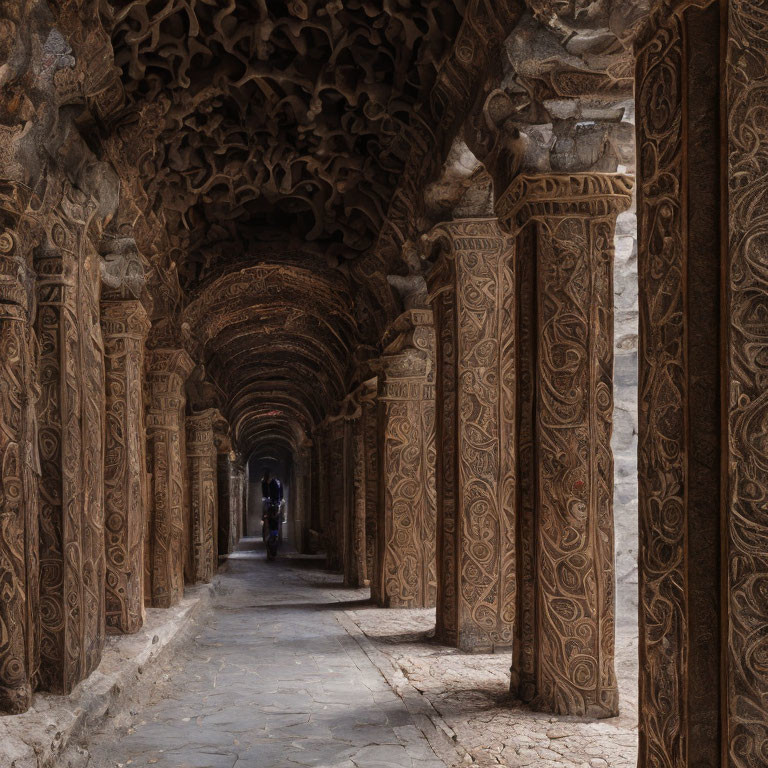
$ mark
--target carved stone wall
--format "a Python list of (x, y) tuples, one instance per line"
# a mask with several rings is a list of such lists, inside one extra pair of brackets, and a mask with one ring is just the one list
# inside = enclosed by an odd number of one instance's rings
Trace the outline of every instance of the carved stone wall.
[(148, 379), (149, 402), (147, 414), (147, 438), (148, 470), (151, 475), (151, 511), (149, 525), (147, 557), (152, 605), (156, 607), (170, 607), (179, 602), (183, 596), (184, 581), (185, 541), (189, 531), (185, 529), (185, 467), (186, 463), (184, 410), (185, 404), (184, 384), (195, 364), (183, 349), (154, 349), (148, 355)]
[(104, 351), (99, 320), (100, 273), (99, 257), (86, 232), (97, 207), (91, 199), (69, 184), (50, 184), (44, 206), (50, 213), (45, 222), (46, 242), (36, 253), (37, 288), (37, 313), (35, 327), (40, 346), (41, 397), (38, 403), (39, 441), (42, 473), (40, 519), (40, 547), (41, 687), (54, 692), (67, 693), (99, 664), (105, 633), (104, 473)]
[(101, 326), (104, 339), (106, 379), (105, 530), (106, 574), (106, 623), (108, 632), (129, 633), (138, 631), (144, 621), (144, 573), (146, 522), (147, 513), (145, 408), (143, 396), (144, 370), (144, 344), (151, 325), (142, 304), (135, 300), (101, 302)]
[(386, 607), (430, 607), (436, 602), (435, 529), (435, 412), (434, 333), (431, 310), (411, 309), (400, 316), (388, 332), (378, 380), (379, 481), (378, 556), (376, 571), (378, 603)]
[(186, 445), (189, 485), (190, 523), (190, 572), (190, 582), (195, 583), (209, 583), (216, 572), (218, 563), (217, 476), (217, 453), (214, 441), (214, 422), (219, 416), (217, 409), (208, 409), (188, 416), (186, 420), (187, 441)]
[[(529, 353), (535, 362), (532, 468), (528, 470), (535, 479), (535, 573), (523, 573), (521, 579), (532, 581), (536, 615), (531, 650), (522, 645), (515, 657), (513, 684), (537, 708), (558, 713), (606, 717), (618, 713), (618, 694), (613, 663), (615, 599), (613, 537), (613, 466), (611, 450), (613, 347), (613, 293), (612, 266), (615, 217), (630, 204), (631, 184), (625, 176), (609, 174), (520, 176), (497, 203), (497, 210), (508, 231), (516, 232), (529, 224), (534, 228), (525, 241), (529, 252), (523, 254), (518, 243), (519, 261), (534, 258), (536, 319), (527, 330), (536, 334)], [(531, 445), (531, 438), (521, 431), (521, 443)]]
[(768, 26), (763, 5), (757, 2), (658, 4), (638, 43), (637, 79), (640, 359), (639, 481), (640, 485), (640, 765), (750, 767), (765, 764), (768, 747), (768, 668), (758, 660), (765, 645), (768, 605), (762, 586), (768, 577), (768, 521), (765, 514), (765, 427), (768, 411), (764, 395), (768, 329), (763, 316), (768, 289), (763, 215), (768, 189), (761, 168), (768, 145), (765, 123)]
[(33, 231), (23, 216), (29, 202), (29, 192), (18, 185), (2, 184), (0, 188), (0, 356), (0, 388), (4, 394), (0, 406), (0, 595), (0, 712), (19, 713), (29, 708), (39, 662), (39, 552), (38, 548), (39, 486), (40, 470), (37, 439), (36, 399), (39, 394), (35, 356), (36, 344), (30, 324), (31, 250)]
[(427, 237), (427, 242), (441, 246), (440, 256), (429, 277), (437, 341), (436, 372), (436, 441), (441, 449), (437, 453), (437, 639), (467, 651), (487, 652), (512, 646), (517, 597), (516, 560), (516, 378), (515, 374), (516, 310), (513, 237), (500, 230), (496, 219), (459, 220), (437, 226)]

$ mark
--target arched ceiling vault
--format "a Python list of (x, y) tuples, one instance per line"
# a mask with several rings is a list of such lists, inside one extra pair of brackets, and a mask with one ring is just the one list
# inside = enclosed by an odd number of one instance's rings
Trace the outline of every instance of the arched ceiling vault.
[(275, 249), (269, 260), (223, 273), (201, 285), (184, 311), (184, 320), (198, 348), (197, 355), (204, 363), (209, 375), (225, 394), (225, 409), (236, 443), (248, 451), (261, 435), (292, 441), (293, 447), (324, 417), (329, 406), (344, 396), (354, 372), (355, 355), (359, 342), (353, 314), (353, 302), (348, 280), (341, 271), (291, 258), (281, 262), (279, 249)]

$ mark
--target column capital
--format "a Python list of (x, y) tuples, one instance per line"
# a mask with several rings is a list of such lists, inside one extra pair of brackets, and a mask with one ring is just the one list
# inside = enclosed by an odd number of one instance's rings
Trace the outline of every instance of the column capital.
[(201, 452), (206, 455), (215, 449), (214, 440), (214, 431), (217, 420), (222, 418), (220, 412), (214, 407), (188, 415), (186, 419), (187, 439), (187, 456), (196, 455)]
[(145, 341), (152, 324), (141, 301), (133, 299), (124, 300), (116, 299), (103, 301), (100, 304), (102, 333), (107, 337), (123, 336)]
[(571, 174), (518, 175), (498, 200), (495, 207), (501, 226), (514, 235), (532, 219), (542, 220), (551, 217), (572, 217), (587, 218), (616, 216), (630, 207), (634, 180), (630, 175), (615, 173), (575, 173)]
[(195, 366), (194, 362), (186, 350), (182, 348), (160, 348), (147, 351), (148, 375), (157, 377), (174, 375), (179, 377), (183, 383), (188, 378)]

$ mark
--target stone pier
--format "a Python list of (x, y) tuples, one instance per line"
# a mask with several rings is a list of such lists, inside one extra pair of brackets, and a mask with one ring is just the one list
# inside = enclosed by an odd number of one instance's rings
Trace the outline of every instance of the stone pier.
[(374, 591), (380, 604), (385, 607), (427, 607), (435, 605), (436, 592), (435, 537), (435, 406), (434, 335), (432, 312), (427, 309), (409, 309), (397, 319), (387, 333), (378, 378), (379, 440), (379, 488), (378, 549)]

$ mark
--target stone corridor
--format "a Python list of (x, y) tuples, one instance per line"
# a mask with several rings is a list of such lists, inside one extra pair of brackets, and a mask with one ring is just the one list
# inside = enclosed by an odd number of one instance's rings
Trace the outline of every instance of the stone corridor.
[(192, 639), (174, 655), (165, 673), (126, 730), (96, 734), (89, 747), (91, 768), (148, 768), (297, 768), (304, 765), (331, 768), (439, 768), (445, 767), (414, 723), (406, 707), (359, 646), (337, 620), (336, 614), (345, 604), (329, 594), (334, 585), (323, 578), (317, 558), (267, 561), (262, 549), (234, 554), (216, 579), (214, 603)]
[(623, 713), (619, 718), (597, 721), (535, 713), (512, 699), (508, 692), (508, 657), (504, 654), (466, 654), (433, 641), (435, 610), (381, 609), (369, 600), (369, 590), (344, 587), (341, 578), (324, 570), (320, 559), (290, 554), (268, 564), (260, 544), (251, 539), (230, 557), (215, 580), (212, 609), (199, 619), (191, 637), (153, 674), (154, 682), (137, 690), (129, 707), (83, 745), (81, 768), (267, 768), (440, 768), (465, 765), (552, 768), (627, 768), (635, 764), (637, 736), (636, 639), (620, 629), (617, 641), (617, 661)]

